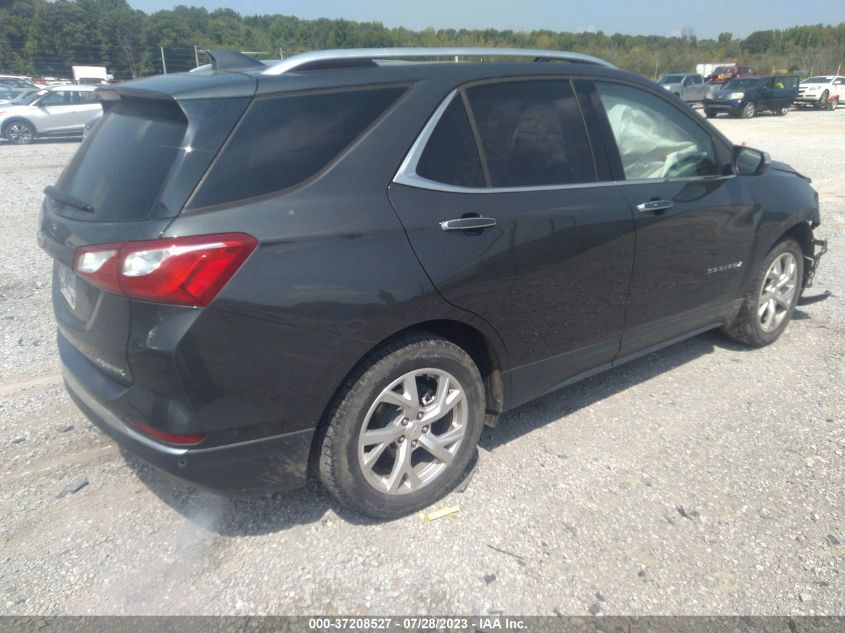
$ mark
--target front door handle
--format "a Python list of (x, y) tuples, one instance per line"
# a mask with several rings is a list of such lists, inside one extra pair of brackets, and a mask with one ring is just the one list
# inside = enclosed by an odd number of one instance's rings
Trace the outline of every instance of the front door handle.
[(660, 213), (673, 207), (673, 202), (669, 200), (652, 200), (650, 201), (641, 203), (636, 206), (637, 210), (642, 213)]
[(439, 222), (441, 230), (446, 231), (461, 231), (482, 229), (492, 227), (496, 225), (496, 220), (488, 217), (463, 217), (461, 218), (448, 220)]

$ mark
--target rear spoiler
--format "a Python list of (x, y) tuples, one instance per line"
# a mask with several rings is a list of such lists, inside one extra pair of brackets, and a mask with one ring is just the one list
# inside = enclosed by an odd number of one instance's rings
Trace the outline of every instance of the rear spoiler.
[(214, 70), (243, 70), (255, 68), (265, 68), (266, 64), (255, 58), (237, 51), (223, 48), (206, 49), (206, 51), (212, 61), (209, 67)]

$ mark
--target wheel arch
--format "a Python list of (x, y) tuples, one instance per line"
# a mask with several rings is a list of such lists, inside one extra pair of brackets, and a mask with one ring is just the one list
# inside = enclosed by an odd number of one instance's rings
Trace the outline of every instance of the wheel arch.
[(6, 131), (11, 124), (21, 122), (30, 125), (33, 129), (38, 135), (38, 129), (36, 125), (30, 120), (25, 117), (17, 116), (10, 118), (3, 122), (2, 128), (0, 132), (5, 139), (6, 135)]
[(416, 323), (394, 332), (369, 348), (367, 352), (352, 366), (335, 389), (322, 411), (313, 440), (309, 461), (312, 469), (316, 468), (322, 443), (331, 415), (350, 380), (372, 357), (374, 353), (394, 340), (416, 333), (429, 333), (445, 339), (462, 348), (470, 357), (478, 368), (483, 380), (485, 399), (485, 426), (495, 426), (505, 407), (506, 389), (504, 378), (507, 360), (501, 357), (506, 354), (506, 350), (497, 348), (496, 343), (478, 328), (465, 322), (451, 318), (440, 318)]
[(813, 229), (808, 221), (802, 221), (793, 225), (782, 234), (775, 243), (779, 242), (785, 238), (790, 237), (796, 240), (801, 247), (805, 261), (802, 283), (802, 289), (804, 288), (812, 269), (807, 264), (808, 259), (811, 263), (815, 252)]
[(462, 348), (470, 357), (479, 369), (484, 385), (486, 418), (484, 423), (489, 426), (495, 426), (499, 416), (503, 412), (506, 399), (504, 375), (507, 367), (506, 351), (477, 327), (453, 318), (440, 318), (415, 323), (393, 332), (371, 346), (349, 370), (337, 386), (326, 404), (320, 417), (318, 427), (326, 427), (328, 414), (334, 409), (337, 400), (349, 382), (351, 377), (361, 370), (378, 350), (395, 340), (416, 333), (429, 333), (447, 340)]

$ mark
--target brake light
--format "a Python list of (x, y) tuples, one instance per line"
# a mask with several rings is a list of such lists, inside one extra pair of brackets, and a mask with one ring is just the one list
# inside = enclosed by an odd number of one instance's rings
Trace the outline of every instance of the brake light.
[(205, 438), (205, 434), (175, 434), (163, 431), (139, 422), (134, 424), (139, 430), (153, 438), (161, 441), (173, 444), (191, 445), (200, 443)]
[(195, 306), (207, 306), (229, 280), (257, 246), (257, 239), (243, 233), (221, 234), (168, 238), (148, 241), (105, 244), (82, 247), (74, 255), (74, 272), (105, 291), (145, 301)]

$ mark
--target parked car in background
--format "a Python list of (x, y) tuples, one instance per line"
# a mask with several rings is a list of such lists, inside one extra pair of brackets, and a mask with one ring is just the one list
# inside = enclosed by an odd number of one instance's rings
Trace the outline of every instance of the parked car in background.
[(83, 139), (87, 138), (96, 125), (102, 120), (102, 114), (98, 114), (93, 118), (88, 121), (85, 125), (83, 129)]
[(18, 91), (14, 90), (10, 87), (4, 84), (0, 84), (0, 104), (9, 102), (17, 96)]
[[(500, 413), (576, 381), (712, 327), (749, 346), (770, 345), (783, 332), (820, 256), (812, 231), (820, 222), (818, 197), (805, 177), (760, 151), (733, 145), (721, 132), (654, 83), (594, 57), (558, 51), (442, 48), (322, 51), (296, 55), (271, 67), (234, 52), (210, 51), (218, 69), (146, 78), (103, 89), (104, 115), (46, 196), (39, 221), (39, 244), (54, 258), (52, 294), (64, 380), (71, 397), (98, 427), (127, 450), (177, 476), (214, 489), (242, 492), (303, 485), (310, 465), (335, 498), (365, 514), (389, 519), (435, 503), (459, 481), (473, 456), (484, 424), (495, 424)], [(458, 57), (509, 59), (504, 63), (383, 63), (383, 59)]]
[(680, 97), (683, 100), (687, 102), (701, 102), (706, 96), (707, 87), (702, 76), (696, 73), (690, 74), (677, 73), (665, 75), (657, 82), (666, 89)]
[(85, 125), (89, 120), (103, 111), (95, 93), (95, 86), (65, 86), (39, 90), (31, 94), (22, 102), (0, 106), (0, 135), (15, 144), (28, 144), (38, 137), (55, 136), (81, 136)]
[(64, 78), (49, 76), (36, 76), (32, 78), (32, 82), (38, 86), (43, 87), (47, 87), (63, 85), (70, 85), (74, 82), (69, 78)]
[(9, 75), (0, 75), (0, 84), (4, 85), (13, 90), (18, 94), (23, 91), (29, 89), (38, 88), (29, 79), (23, 76)]
[(754, 71), (750, 67), (737, 65), (731, 66), (719, 66), (706, 78), (706, 82), (711, 85), (721, 85), (732, 79), (736, 78), (751, 77), (755, 75)]
[(800, 106), (835, 110), (845, 98), (845, 76), (832, 75), (828, 76), (814, 76), (800, 82), (798, 96), (795, 103)]
[(713, 91), (703, 102), (706, 117), (711, 118), (722, 112), (735, 116), (751, 118), (761, 111), (770, 111), (780, 115), (785, 115), (798, 95), (799, 78), (795, 75), (769, 75), (771, 76), (733, 79), (724, 84), (721, 88)]
[(25, 103), (32, 99), (32, 95), (39, 92), (40, 88), (35, 87), (31, 89), (26, 89), (20, 92), (15, 97), (8, 99), (0, 100), (0, 106), (11, 105), (15, 105)]

